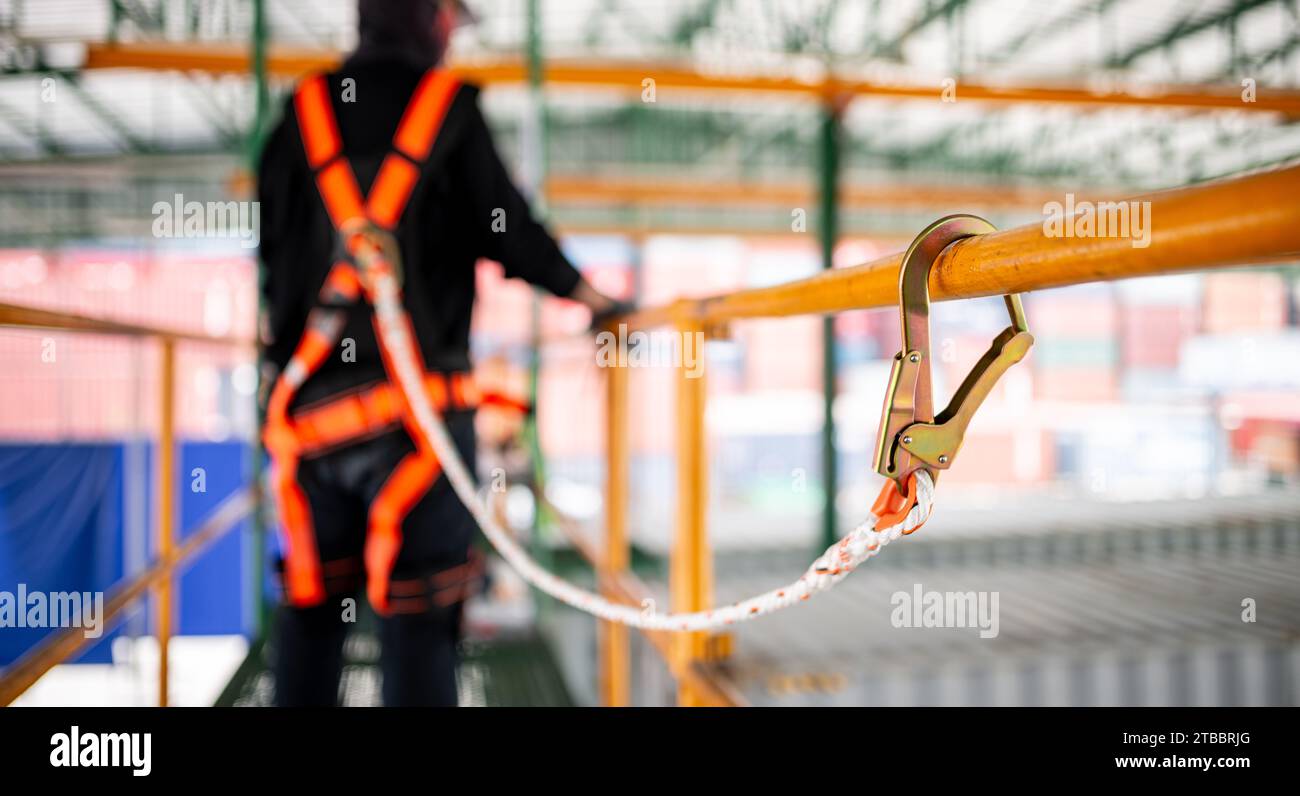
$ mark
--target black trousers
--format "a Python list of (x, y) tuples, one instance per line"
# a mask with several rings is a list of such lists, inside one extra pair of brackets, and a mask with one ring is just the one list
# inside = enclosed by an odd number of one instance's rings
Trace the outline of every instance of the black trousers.
[[(278, 612), (272, 652), (277, 706), (328, 706), (337, 705), (345, 641), (357, 618), (359, 601), (365, 599), (364, 550), (370, 504), (400, 461), (416, 449), (404, 429), (300, 462), (297, 476), (310, 505), (316, 545), (325, 579), (327, 597), (322, 604), (306, 607), (283, 605)], [(378, 619), (383, 702), (390, 706), (455, 706), (457, 702), (456, 671), (461, 602), (442, 599), (450, 592), (431, 585), (442, 582), (441, 575), (465, 568), (474, 526), (472, 516), (455, 495), (445, 477), (441, 476), (408, 510), (401, 524), (401, 544), (391, 575), (391, 611)], [(468, 467), (473, 471), (475, 450), (472, 412), (448, 413), (447, 424)]]

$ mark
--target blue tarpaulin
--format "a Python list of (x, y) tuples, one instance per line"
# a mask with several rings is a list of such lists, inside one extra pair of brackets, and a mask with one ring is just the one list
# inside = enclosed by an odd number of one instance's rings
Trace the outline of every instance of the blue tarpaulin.
[[(103, 443), (0, 443), (0, 591), (16, 595), (22, 583), (28, 593), (107, 591), (124, 577), (128, 565), (126, 529), (131, 516), (144, 523), (151, 541), (154, 521), (152, 446), (107, 442)], [(252, 613), (246, 609), (247, 521), (208, 548), (181, 576), (177, 600), (178, 634), (246, 634), (245, 618)], [(182, 537), (195, 529), (218, 505), (248, 481), (249, 449), (243, 442), (186, 442), (180, 446), (177, 478), (179, 511), (178, 526)], [(0, 666), (10, 664), (48, 632), (47, 628), (0, 627)], [(90, 644), (78, 659), (84, 662), (110, 661), (110, 641), (120, 628)]]

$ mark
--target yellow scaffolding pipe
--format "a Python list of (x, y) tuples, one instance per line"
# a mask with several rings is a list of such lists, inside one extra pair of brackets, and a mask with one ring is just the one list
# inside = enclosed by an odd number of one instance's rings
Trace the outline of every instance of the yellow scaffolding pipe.
[[(704, 419), (706, 396), (706, 382), (702, 371), (694, 373), (684, 367), (678, 369), (676, 382), (677, 470), (677, 509), (675, 534), (670, 563), (670, 590), (672, 611), (684, 613), (705, 610), (713, 604), (712, 562), (707, 529), (708, 501), (708, 473), (707, 440)], [(685, 666), (706, 657), (707, 634), (699, 632), (677, 634), (675, 655), (678, 666)], [(701, 706), (706, 702), (689, 684), (681, 683), (678, 690), (678, 702), (684, 706)], [(683, 338), (703, 333), (703, 327), (688, 320), (678, 322), (677, 331)]]
[[(157, 528), (156, 549), (159, 560), (170, 561), (174, 556), (176, 499), (175, 422), (175, 340), (162, 338), (159, 394), (159, 433), (156, 466), (158, 514), (156, 518)], [(173, 621), (173, 594), (174, 578), (169, 570), (158, 581), (154, 589), (156, 633), (159, 658), (158, 681), (158, 705), (165, 708), (169, 703), (169, 652)]]
[[(615, 64), (574, 61), (547, 61), (543, 79), (548, 86), (602, 88), (640, 94), (645, 79), (654, 79), (657, 92), (676, 89), (693, 92), (758, 93), (814, 98), (872, 98), (937, 101), (945, 90), (941, 84), (890, 83), (833, 76), (811, 81), (784, 75), (733, 75), (711, 74), (672, 64), (636, 63)], [(1042, 103), (1095, 106), (1163, 107), (1196, 110), (1232, 109), (1247, 112), (1279, 113), (1289, 117), (1300, 117), (1300, 91), (1257, 86), (1254, 101), (1244, 101), (1241, 87), (1234, 84), (1155, 87), (1137, 91), (1109, 91), (1081, 85), (1004, 85), (962, 81), (952, 86), (957, 100), (1005, 104)], [(84, 69), (131, 68), (248, 75), (253, 64), (249, 50), (244, 44), (185, 42), (88, 43)], [(335, 68), (343, 57), (341, 52), (319, 48), (271, 47), (267, 57), (267, 73), (282, 78), (296, 78), (308, 73)], [(486, 85), (525, 85), (528, 80), (527, 64), (520, 59), (483, 62), (456, 62), (452, 67), (467, 79)]]
[[(750, 181), (711, 178), (706, 174), (684, 178), (619, 175), (550, 175), (545, 182), (546, 198), (551, 204), (638, 205), (681, 207), (735, 207), (771, 206), (785, 209), (812, 206), (817, 199), (815, 186), (805, 183)], [(841, 207), (882, 209), (964, 207), (968, 209), (1036, 209), (1064, 195), (1065, 189), (1035, 186), (961, 184), (865, 183), (841, 186)], [(1088, 191), (1087, 199), (1117, 195), (1112, 191)]]
[[(1262, 263), (1300, 253), (1300, 165), (1131, 198), (1126, 202), (1150, 203), (1150, 244), (1142, 248), (1128, 237), (1048, 237), (1041, 222), (960, 241), (941, 254), (930, 274), (930, 295), (933, 300), (994, 296), (1084, 283)], [(672, 324), (689, 317), (707, 325), (735, 319), (829, 313), (897, 305), (900, 252), (857, 266), (837, 269), (795, 282), (698, 299), (684, 299), (662, 306), (640, 310), (622, 319), (631, 329)]]
[[(630, 555), (627, 528), (629, 466), (628, 369), (615, 367), (607, 369), (606, 436), (606, 531), (601, 570), (601, 593), (610, 598), (617, 596), (616, 581), (628, 570)], [(606, 707), (627, 706), (630, 700), (630, 662), (628, 628), (618, 623), (602, 622), (598, 665), (601, 702)]]

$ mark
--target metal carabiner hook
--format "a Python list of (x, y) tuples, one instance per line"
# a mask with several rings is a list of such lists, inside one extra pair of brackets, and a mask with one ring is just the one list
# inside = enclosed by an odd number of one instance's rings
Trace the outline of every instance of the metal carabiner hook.
[(1000, 333), (954, 394), (949, 406), (936, 416), (933, 411), (930, 362), (928, 281), (931, 269), (943, 250), (958, 240), (996, 230), (988, 221), (971, 215), (950, 215), (931, 224), (914, 240), (903, 257), (899, 275), (903, 348), (894, 358), (877, 440), (875, 460), (877, 473), (904, 486), (913, 472), (925, 468), (933, 478), (951, 465), (961, 445), (968, 423), (1006, 369), (1023, 359), (1034, 340), (1028, 330), (1019, 294), (1003, 296), (1012, 324)]

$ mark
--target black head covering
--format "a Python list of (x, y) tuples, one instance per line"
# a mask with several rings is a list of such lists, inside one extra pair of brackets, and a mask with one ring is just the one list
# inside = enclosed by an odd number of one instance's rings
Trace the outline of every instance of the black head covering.
[(444, 43), (439, 41), (435, 33), (436, 20), (440, 4), (439, 0), (358, 0), (359, 43), (353, 58), (368, 58), (378, 56), (399, 58), (422, 68), (433, 66), (442, 59)]

